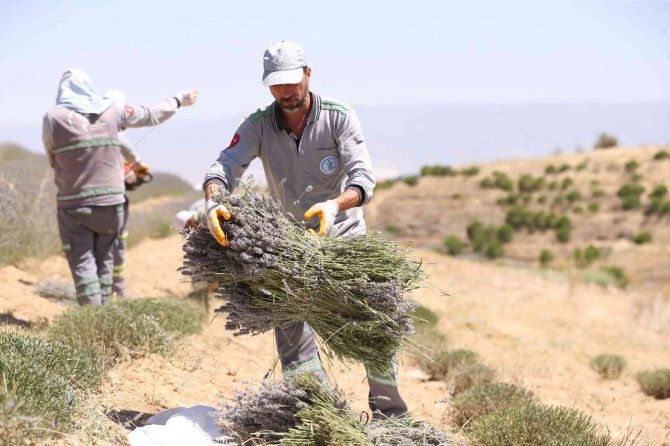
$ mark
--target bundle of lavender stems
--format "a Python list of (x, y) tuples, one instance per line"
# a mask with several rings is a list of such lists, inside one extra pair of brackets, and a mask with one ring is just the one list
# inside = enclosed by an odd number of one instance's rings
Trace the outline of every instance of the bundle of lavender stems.
[(306, 321), (322, 340), (328, 355), (365, 364), (372, 373), (385, 374), (393, 358), (405, 347), (416, 348), (410, 337), (415, 331), (410, 313), (415, 305), (405, 299), (405, 293), (414, 288), (423, 277), (419, 262), (411, 258), (410, 250), (378, 235), (364, 235), (341, 237), (320, 237), (306, 232), (302, 224), (286, 213), (278, 202), (247, 188), (243, 195), (233, 195), (226, 192), (212, 198), (227, 207), (232, 215), (231, 221), (222, 222), (222, 228), (229, 241), (229, 247), (220, 246), (204, 226), (186, 233), (183, 265), (179, 270), (193, 282), (219, 283), (215, 296), (225, 301), (217, 311), (227, 313), (226, 329), (233, 330), (236, 335), (259, 334), (291, 322)]

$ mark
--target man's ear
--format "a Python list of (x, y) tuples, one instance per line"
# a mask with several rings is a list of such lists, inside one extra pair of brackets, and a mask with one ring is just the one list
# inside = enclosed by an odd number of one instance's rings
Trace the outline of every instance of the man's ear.
[(311, 75), (311, 67), (306, 67), (305, 71), (305, 75), (309, 78)]

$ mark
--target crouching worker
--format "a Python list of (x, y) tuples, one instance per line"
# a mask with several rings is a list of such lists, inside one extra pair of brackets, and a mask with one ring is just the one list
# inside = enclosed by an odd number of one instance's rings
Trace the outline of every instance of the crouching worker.
[(113, 248), (124, 222), (124, 160), (118, 138), (119, 129), (156, 125), (171, 117), (179, 107), (192, 105), (198, 96), (196, 91), (181, 93), (153, 106), (120, 106), (98, 94), (95, 90), (88, 75), (81, 69), (70, 69), (61, 77), (56, 100), (56, 106), (45, 115), (43, 122), (43, 139), (45, 150), (51, 166), (54, 170), (57, 189), (57, 215), (60, 237), (75, 285), (77, 298), (80, 305), (103, 305), (112, 293)]

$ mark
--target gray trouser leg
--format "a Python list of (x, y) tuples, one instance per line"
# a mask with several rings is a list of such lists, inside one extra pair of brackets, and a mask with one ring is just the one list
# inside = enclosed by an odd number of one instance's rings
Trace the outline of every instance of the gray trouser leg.
[(78, 302), (82, 305), (97, 305), (104, 304), (111, 294), (112, 280), (113, 256), (112, 249), (123, 222), (123, 205), (116, 206), (95, 206), (58, 210), (58, 222), (60, 235), (63, 247), (75, 285)]
[(127, 245), (128, 232), (129, 204), (127, 196), (124, 205), (124, 218), (122, 227), (119, 235), (114, 245), (113, 253), (114, 257), (113, 266), (113, 280), (112, 291), (120, 296), (124, 296), (126, 291), (125, 272), (125, 257)]
[(303, 322), (295, 322), (284, 326), (275, 328), (275, 336), (277, 348), (279, 353), (283, 372), (285, 376), (295, 375), (306, 372), (312, 372), (325, 379), (325, 375), (318, 352), (314, 333), (307, 323)]
[(374, 375), (367, 371), (367, 376), (369, 388), (368, 403), (373, 415), (373, 419), (381, 419), (404, 415), (407, 411), (407, 406), (400, 394), (398, 388), (398, 369), (397, 360), (394, 360), (387, 375), (381, 376)]

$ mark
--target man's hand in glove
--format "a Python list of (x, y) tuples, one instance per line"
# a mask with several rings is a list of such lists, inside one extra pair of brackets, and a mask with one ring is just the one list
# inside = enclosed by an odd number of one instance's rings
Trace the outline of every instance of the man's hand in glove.
[[(319, 231), (315, 234), (322, 236), (330, 233), (334, 224), (335, 218), (339, 211), (339, 207), (335, 200), (327, 200), (327, 201), (318, 203), (309, 208), (304, 215), (305, 220), (309, 219), (315, 216), (318, 216), (320, 220), (320, 226)], [(310, 229), (308, 232), (314, 233), (314, 231)]]
[(140, 178), (144, 176), (148, 173), (150, 169), (149, 166), (141, 162), (138, 162), (133, 165), (134, 174), (135, 173), (138, 178)]
[(221, 246), (225, 247), (230, 246), (226, 236), (221, 227), (221, 224), (219, 218), (221, 217), (226, 221), (231, 219), (231, 214), (225, 206), (210, 199), (206, 201), (205, 210), (206, 208), (206, 221), (208, 229), (212, 235)]
[(187, 91), (178, 93), (175, 97), (179, 103), (179, 105), (184, 107), (191, 106), (197, 101), (198, 95), (198, 91), (196, 90)]

